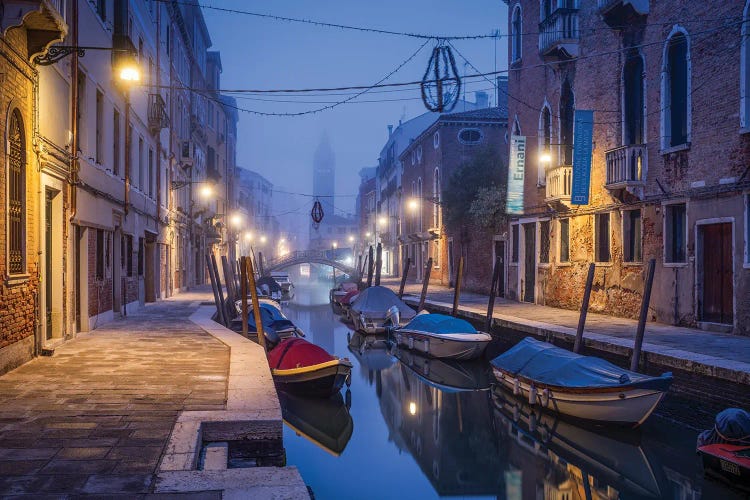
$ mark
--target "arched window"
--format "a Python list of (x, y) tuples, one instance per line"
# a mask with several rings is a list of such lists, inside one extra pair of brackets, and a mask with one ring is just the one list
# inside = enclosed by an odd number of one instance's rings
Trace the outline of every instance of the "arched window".
[(623, 115), (624, 120), (623, 135), (623, 145), (635, 145), (645, 143), (645, 132), (644, 113), (645, 109), (644, 90), (644, 64), (642, 56), (638, 52), (633, 50), (628, 53), (623, 72)]
[(560, 157), (564, 165), (572, 165), (573, 157), (573, 139), (574, 117), (574, 95), (569, 80), (566, 78), (563, 83), (561, 91), (560, 102), (560, 142), (562, 150)]
[(435, 168), (434, 172), (433, 181), (433, 228), (441, 228), (441, 209), (440, 205), (441, 201), (441, 188), (440, 173), (439, 168)]
[(552, 14), (553, 10), (553, 0), (541, 0), (540, 11), (540, 16), (542, 21), (548, 18)]
[(440, 137), (439, 132), (436, 131), (433, 136), (433, 145), (436, 150), (439, 146), (440, 144)]
[(550, 107), (546, 99), (539, 117), (538, 145), (540, 162), (539, 161), (538, 176), (538, 185), (546, 185), (546, 173), (545, 168), (551, 165), (545, 161), (541, 161), (542, 155), (546, 155), (547, 157), (551, 157), (552, 131), (552, 116)]
[(665, 149), (689, 143), (690, 139), (690, 72), (690, 51), (687, 33), (682, 27), (675, 26), (667, 40), (664, 50), (662, 74), (662, 148)]
[(516, 116), (515, 114), (512, 132), (512, 135), (519, 136), (521, 135), (521, 129), (517, 114)]
[(417, 181), (417, 197), (420, 201), (419, 220), (419, 224), (418, 231), (422, 233), (423, 227), (422, 220), (423, 216), (423, 212), (421, 209), (421, 201), (423, 198), (422, 179), (420, 176)]
[(740, 126), (744, 128), (750, 128), (750, 27), (747, 22), (750, 22), (750, 1), (748, 1), (745, 6), (743, 14), (743, 21), (741, 31), (741, 47), (740, 76), (740, 98), (741, 102), (740, 117)]
[(8, 191), (7, 195), (8, 203), (7, 229), (8, 253), (8, 274), (26, 274), (26, 254), (25, 250), (26, 236), (26, 164), (25, 137), (22, 118), (18, 109), (13, 109), (9, 117), (7, 129), (6, 146), (8, 170)]
[(513, 11), (511, 26), (511, 62), (520, 61), (522, 57), (522, 13), (520, 4), (516, 4)]

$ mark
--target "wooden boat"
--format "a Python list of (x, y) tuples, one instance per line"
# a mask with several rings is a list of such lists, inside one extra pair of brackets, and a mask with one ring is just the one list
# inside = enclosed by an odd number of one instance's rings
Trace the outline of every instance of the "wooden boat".
[(500, 432), (508, 437), (505, 441), (522, 450), (531, 450), (546, 462), (540, 469), (548, 470), (558, 464), (565, 464), (561, 474), (574, 478), (591, 476), (602, 489), (612, 487), (620, 493), (620, 498), (662, 498), (663, 494), (660, 484), (658, 467), (651, 463), (640, 442), (640, 433), (634, 429), (601, 428), (594, 429), (589, 425), (577, 425), (551, 412), (542, 411), (537, 407), (530, 406), (528, 402), (513, 395), (503, 387), (497, 385), (492, 388), (493, 409)]
[(481, 356), (492, 338), (488, 333), (479, 332), (468, 322), (451, 316), (440, 314), (419, 314), (407, 324), (393, 331), (393, 336), (399, 345), (435, 358), (445, 358), (459, 360), (466, 360), (475, 359)]
[(666, 373), (658, 377), (643, 375), (620, 368), (600, 358), (583, 356), (531, 338), (525, 338), (514, 347), (492, 360), (493, 371), (497, 380), (516, 395), (521, 395), (533, 405), (573, 417), (602, 423), (638, 426), (644, 422), (662, 399), (672, 382), (672, 373)]
[(331, 398), (314, 400), (297, 396), (281, 391), (279, 395), (284, 423), (298, 435), (306, 439), (334, 456), (339, 456), (345, 449), (352, 435), (354, 425), (348, 407), (340, 393), (334, 394)]
[(697, 450), (701, 457), (704, 471), (705, 474), (711, 477), (728, 483), (733, 486), (750, 492), (750, 445), (738, 445), (718, 443), (701, 446)]
[(343, 282), (329, 292), (329, 300), (334, 314), (341, 315), (344, 311), (344, 304), (348, 305), (352, 297), (357, 294), (358, 290), (357, 284), (352, 282)]
[[(309, 397), (329, 397), (338, 392), (346, 381), (350, 379), (352, 364), (347, 358), (341, 359), (331, 355), (321, 348), (303, 339), (294, 337), (281, 340), (268, 352), (268, 359), (274, 381), (280, 389), (299, 395)], [(272, 334), (267, 336), (273, 341)]]
[[(285, 338), (293, 336), (304, 337), (304, 332), (300, 329), (290, 320), (286, 317), (277, 301), (266, 298), (259, 298), (258, 300), (264, 329), (271, 329), (281, 338)], [(257, 329), (253, 312), (249, 303), (248, 325), (250, 333), (257, 333)], [(237, 330), (236, 324), (239, 323), (239, 332), (241, 329), (241, 301), (236, 301), (235, 305), (238, 315), (233, 321), (235, 325), (232, 329)]]
[[(373, 286), (363, 290), (351, 304), (349, 315), (356, 330), (369, 334), (385, 333), (388, 327), (399, 327), (402, 321), (410, 321), (417, 313), (406, 304), (390, 289), (382, 286)], [(398, 313), (394, 315), (394, 308)]]
[(294, 295), (294, 286), (290, 278), (289, 273), (285, 272), (277, 272), (279, 271), (270, 273), (271, 278), (279, 284), (281, 288), (281, 301), (288, 301), (292, 299)]
[(395, 356), (401, 363), (412, 371), (426, 384), (443, 392), (484, 391), (490, 389), (492, 376), (486, 362), (477, 360), (463, 362), (447, 359), (441, 359), (426, 357), (416, 352), (396, 348), (393, 352)]

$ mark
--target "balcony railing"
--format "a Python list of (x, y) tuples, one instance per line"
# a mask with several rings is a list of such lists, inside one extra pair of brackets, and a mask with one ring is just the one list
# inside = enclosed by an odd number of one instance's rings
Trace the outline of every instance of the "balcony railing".
[(562, 57), (569, 58), (578, 56), (578, 44), (580, 35), (579, 28), (579, 24), (578, 9), (570, 8), (558, 8), (539, 24), (539, 50), (541, 55), (558, 55)]
[(638, 17), (647, 15), (649, 12), (649, 0), (598, 0), (598, 9), (604, 20), (608, 25), (614, 28), (621, 28), (628, 25)]
[(647, 149), (646, 145), (626, 145), (605, 152), (606, 174), (606, 187), (609, 189), (619, 189), (635, 185), (639, 185), (643, 183), (643, 175), (647, 168)]
[(549, 167), (546, 171), (546, 201), (569, 201), (571, 197), (572, 173), (572, 165), (558, 165), (560, 166)]
[(148, 107), (148, 113), (149, 127), (153, 130), (157, 131), (167, 127), (169, 123), (168, 115), (167, 115), (165, 102), (160, 94), (156, 93), (149, 94)]

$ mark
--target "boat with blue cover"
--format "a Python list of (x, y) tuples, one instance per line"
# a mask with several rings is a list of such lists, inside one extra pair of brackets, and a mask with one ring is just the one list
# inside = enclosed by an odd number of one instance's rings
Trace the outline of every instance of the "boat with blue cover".
[[(300, 329), (290, 320), (286, 316), (283, 312), (279, 303), (273, 300), (264, 298), (258, 299), (261, 317), (264, 329), (271, 329), (281, 338), (285, 338), (293, 336), (301, 337), (305, 336), (304, 332)], [(257, 333), (257, 328), (251, 304), (249, 305), (248, 324), (248, 329), (250, 333)], [(234, 321), (239, 323), (238, 329), (241, 330), (241, 320), (242, 306), (241, 301), (235, 301), (238, 316)]]
[(399, 345), (435, 358), (446, 358), (460, 360), (476, 359), (481, 356), (492, 338), (488, 333), (477, 331), (471, 324), (464, 320), (443, 314), (419, 314), (407, 324), (393, 331), (393, 336)]
[(495, 378), (516, 395), (526, 398), (531, 405), (577, 418), (605, 423), (638, 426), (646, 420), (662, 399), (672, 383), (672, 374), (668, 372), (656, 377), (641, 374), (624, 369), (600, 358), (580, 355), (541, 341), (528, 337), (515, 346), (491, 361)]

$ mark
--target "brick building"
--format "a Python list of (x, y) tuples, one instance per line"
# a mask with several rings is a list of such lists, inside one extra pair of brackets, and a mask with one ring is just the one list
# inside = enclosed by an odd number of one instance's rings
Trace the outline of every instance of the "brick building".
[[(504, 255), (508, 231), (500, 230), (499, 234), (484, 234), (480, 231), (472, 230), (450, 232), (446, 229), (442, 214), (442, 197), (453, 174), (478, 154), (490, 151), (498, 158), (507, 159), (507, 109), (503, 106), (441, 115), (406, 147), (399, 159), (403, 166), (402, 183), (403, 217), (398, 238), (403, 256), (411, 259), (412, 267), (410, 275), (421, 281), (429, 258), (433, 259), (430, 281), (442, 284), (452, 284), (459, 258), (464, 257), (464, 284), (470, 289), (486, 291), (489, 287), (495, 251)], [(493, 183), (504, 187), (504, 179), (487, 179), (488, 186)]]
[[(636, 317), (640, 306), (648, 260), (657, 259), (649, 317), (654, 320), (750, 334), (750, 259), (748, 255), (750, 115), (747, 21), (747, 2), (627, 1), (505, 0), (509, 7), (509, 117), (512, 135), (526, 137), (523, 213), (513, 220), (508, 293), (520, 300), (567, 308), (579, 308), (589, 262), (597, 263), (590, 309), (626, 317)], [(571, 189), (575, 110), (593, 110), (593, 148), (588, 205), (571, 205)]]

